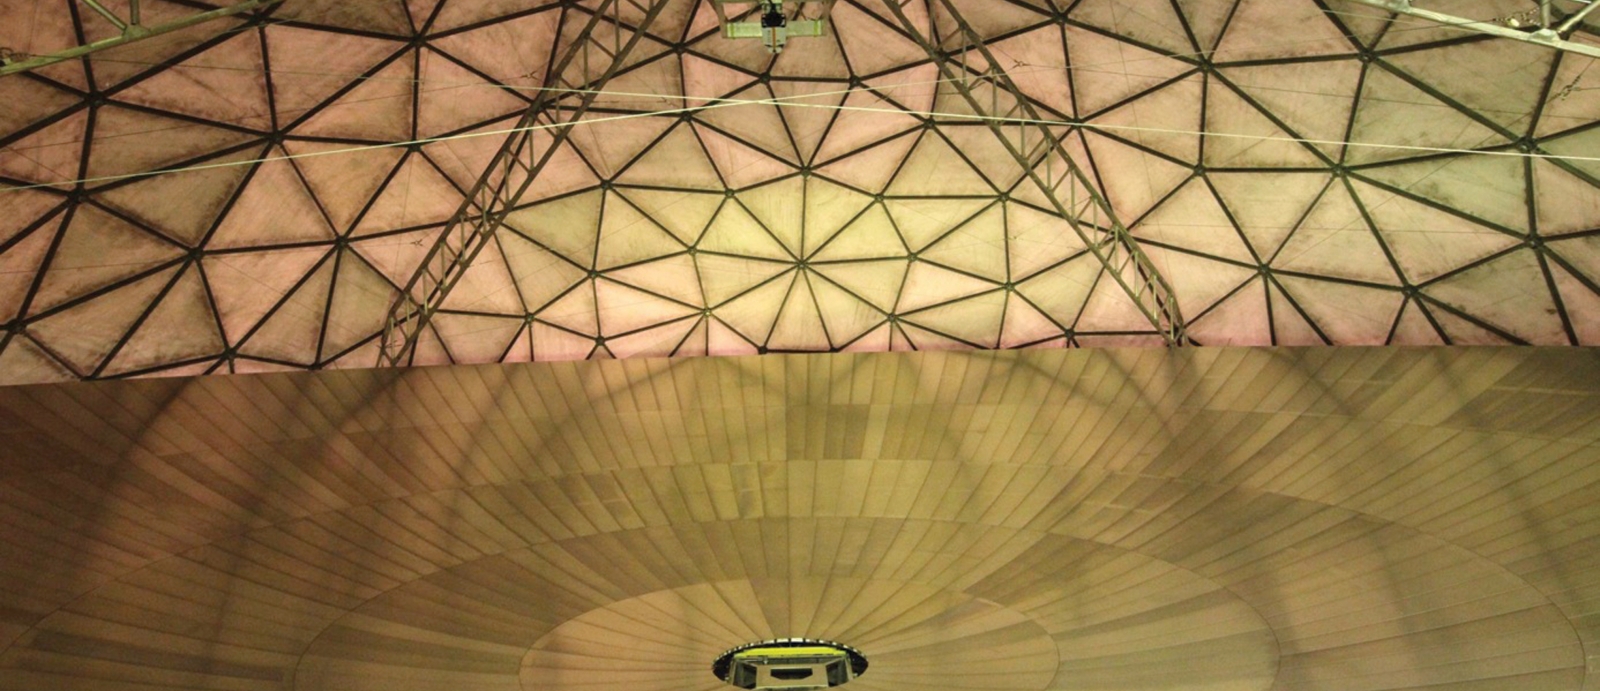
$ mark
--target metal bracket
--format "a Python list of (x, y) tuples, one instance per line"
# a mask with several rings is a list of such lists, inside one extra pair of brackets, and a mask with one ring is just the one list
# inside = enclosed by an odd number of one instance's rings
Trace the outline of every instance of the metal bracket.
[(1454, 28), (1538, 45), (1600, 59), (1600, 46), (1572, 41), (1570, 37), (1580, 22), (1600, 5), (1600, 0), (1588, 2), (1582, 9), (1564, 18), (1561, 24), (1557, 25), (1553, 16), (1550, 0), (1541, 0), (1539, 7), (1529, 12), (1527, 18), (1520, 15), (1488, 20), (1476, 20), (1412, 6), (1410, 0), (1351, 0), (1357, 3), (1409, 16), (1431, 21)]
[(89, 7), (120, 31), (119, 35), (72, 48), (40, 55), (29, 55), (0, 48), (0, 77), (31, 70), (193, 26), (212, 20), (274, 5), (284, 0), (251, 0), (151, 26), (142, 23), (140, 0), (130, 0), (128, 17), (124, 19), (95, 0), (81, 0)]
[[(569, 135), (573, 126), (585, 115), (610, 79), (622, 69), (629, 55), (670, 0), (650, 0), (648, 8), (636, 0), (602, 0), (585, 25), (551, 67), (544, 86), (474, 185), (389, 309), (380, 343), (377, 366), (408, 366), (413, 359), (418, 342), (447, 296)], [(631, 38), (622, 42), (621, 1), (644, 13)], [(610, 60), (604, 71), (590, 82), (590, 52), (606, 55)], [(597, 40), (593, 33), (604, 18), (617, 27), (610, 41)], [(555, 102), (574, 90), (582, 93), (576, 105), (561, 106)], [(580, 77), (568, 79), (567, 70), (576, 66)], [(548, 141), (538, 142), (539, 134), (548, 134)]]
[[(826, 35), (828, 20), (835, 0), (712, 0), (711, 5), (726, 38), (733, 39), (761, 39), (771, 53), (777, 54), (782, 52), (789, 37), (820, 37)], [(756, 13), (755, 21), (742, 21), (730, 19), (726, 9), (726, 5), (749, 5), (754, 7), (750, 10), (745, 10), (742, 14)], [(811, 17), (806, 16), (806, 5), (821, 5), (821, 10)], [(786, 3), (794, 9), (785, 9)]]
[[(928, 33), (923, 32), (906, 14), (899, 0), (884, 0), (884, 4), (906, 33), (923, 47), (940, 72), (943, 83), (949, 83), (988, 127), (1053, 207), (1169, 346), (1183, 346), (1189, 341), (1175, 294), (1083, 170), (1072, 159), (1057, 136), (989, 50), (982, 36), (967, 22), (950, 0), (929, 0)], [(956, 25), (948, 35), (939, 34), (932, 5), (939, 3)], [(980, 72), (968, 64), (968, 55), (976, 51), (984, 63)], [(953, 53), (942, 48), (949, 39), (960, 39), (961, 49)], [(1068, 199), (1064, 203), (1058, 190), (1066, 182)], [(1011, 104), (1002, 113), (1002, 93)]]

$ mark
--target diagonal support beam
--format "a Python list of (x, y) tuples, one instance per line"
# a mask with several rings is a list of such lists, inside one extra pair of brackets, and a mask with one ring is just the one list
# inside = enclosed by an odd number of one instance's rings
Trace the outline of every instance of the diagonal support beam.
[[(1061, 139), (1004, 70), (979, 33), (963, 17), (950, 0), (928, 0), (928, 26), (926, 31), (907, 16), (900, 0), (882, 0), (903, 31), (923, 47), (940, 72), (943, 83), (950, 84), (972, 110), (984, 122), (1053, 207), (1169, 346), (1181, 346), (1188, 342), (1176, 296), (1084, 171), (1072, 160)], [(954, 25), (941, 33), (935, 9), (943, 9)], [(968, 62), (974, 52), (984, 63), (975, 67)], [(948, 44), (960, 46), (954, 53), (943, 48)]]
[[(412, 363), (418, 342), (445, 299), (570, 134), (573, 127), (586, 114), (607, 83), (626, 65), (626, 60), (670, 0), (607, 0), (603, 0), (550, 68), (545, 85), (486, 168), (389, 309), (380, 343), (377, 366), (404, 366)], [(621, 38), (626, 29), (619, 16), (623, 2), (644, 14), (626, 42)], [(591, 54), (605, 55), (604, 70), (591, 80)], [(610, 41), (598, 37), (595, 29), (605, 22), (613, 27)], [(576, 104), (559, 105), (558, 100), (574, 91), (581, 94)], [(570, 79), (567, 71), (574, 70), (578, 76)]]
[(40, 55), (26, 55), (0, 50), (0, 77), (28, 71), (190, 27), (216, 19), (275, 5), (284, 0), (250, 0), (154, 25), (142, 24), (139, 0), (130, 0), (129, 17), (125, 20), (94, 0), (84, 0), (86, 4), (120, 31), (118, 35), (76, 47)]
[(1548, 4), (1542, 4), (1540, 8), (1541, 15), (1540, 28), (1528, 32), (1508, 27), (1495, 20), (1476, 20), (1412, 6), (1410, 0), (1351, 0), (1354, 2), (1408, 16), (1427, 20), (1461, 30), (1530, 43), (1600, 59), (1600, 46), (1567, 40), (1577, 23), (1597, 7), (1600, 2), (1591, 2), (1581, 10), (1566, 18), (1563, 24), (1553, 28)]

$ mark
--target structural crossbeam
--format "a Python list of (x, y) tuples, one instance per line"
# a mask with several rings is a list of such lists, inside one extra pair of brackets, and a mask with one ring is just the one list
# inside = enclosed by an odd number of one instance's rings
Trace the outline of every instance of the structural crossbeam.
[[(626, 60), (670, 0), (647, 0), (648, 6), (636, 0), (602, 0), (582, 28), (551, 65), (545, 84), (471, 189), (389, 309), (381, 337), (377, 366), (402, 366), (411, 364), (419, 341), (445, 299), (570, 134), (574, 125), (586, 114), (609, 80), (626, 65)], [(629, 30), (620, 17), (623, 2), (644, 14), (624, 42), (622, 35)], [(593, 78), (591, 53), (604, 56), (604, 70)], [(596, 36), (596, 28), (605, 23), (613, 26), (609, 41)], [(563, 105), (559, 101), (575, 92), (579, 94), (576, 103)]]
[[(950, 85), (974, 113), (985, 123), (1057, 213), (1068, 225), (1169, 346), (1181, 346), (1188, 342), (1184, 323), (1175, 294), (1090, 178), (1067, 152), (1062, 140), (1005, 71), (980, 35), (965, 19), (950, 0), (928, 0), (928, 26), (926, 31), (908, 16), (900, 0), (882, 0), (903, 31), (923, 47), (940, 72), (941, 83)], [(950, 20), (949, 32), (941, 32), (936, 5)], [(945, 45), (955, 45), (955, 51), (946, 51)]]
[(6, 48), (0, 48), (0, 77), (32, 70), (190, 27), (216, 19), (275, 5), (284, 0), (251, 0), (153, 25), (145, 25), (142, 20), (139, 0), (130, 0), (128, 18), (121, 17), (96, 0), (84, 0), (84, 4), (93, 10), (119, 31), (118, 35), (71, 48), (38, 55), (21, 54)]
[(1600, 58), (1600, 46), (1570, 40), (1570, 36), (1581, 20), (1595, 10), (1600, 2), (1590, 2), (1581, 10), (1564, 19), (1562, 24), (1555, 26), (1547, 0), (1534, 13), (1540, 16), (1518, 28), (1505, 25), (1504, 18), (1477, 20), (1413, 6), (1409, 0), (1351, 0), (1356, 3), (1394, 12), (1398, 14), (1430, 21), (1461, 30), (1530, 43), (1594, 58)]

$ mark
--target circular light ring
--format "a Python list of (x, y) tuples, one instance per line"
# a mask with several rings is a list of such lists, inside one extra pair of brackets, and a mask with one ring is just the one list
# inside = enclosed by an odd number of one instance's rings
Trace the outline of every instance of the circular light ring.
[(718, 679), (731, 683), (730, 678), (733, 660), (737, 654), (753, 649), (768, 648), (824, 647), (846, 654), (850, 664), (852, 677), (859, 677), (867, 670), (868, 663), (864, 655), (855, 648), (831, 641), (801, 638), (783, 638), (744, 644), (728, 650), (721, 654), (712, 665), (712, 671)]

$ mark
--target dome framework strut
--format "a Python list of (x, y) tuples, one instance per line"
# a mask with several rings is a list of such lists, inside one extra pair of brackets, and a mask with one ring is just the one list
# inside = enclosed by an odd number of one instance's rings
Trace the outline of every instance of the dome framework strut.
[[(897, 0), (883, 0), (886, 7), (906, 35), (920, 46), (940, 71), (941, 83), (950, 85), (984, 123), (1051, 206), (1128, 297), (1168, 346), (1181, 346), (1189, 341), (1176, 295), (1087, 174), (1073, 160), (1060, 137), (1051, 131), (1028, 97), (1004, 69), (984, 38), (963, 16), (951, 0), (929, 0), (928, 26), (925, 32), (905, 12)], [(933, 7), (936, 3), (948, 16), (952, 25), (942, 31)], [(968, 62), (975, 52), (983, 63), (981, 72)], [(942, 48), (954, 39), (960, 48), (953, 51)]]
[(117, 29), (120, 33), (106, 38), (65, 49), (37, 55), (13, 52), (7, 49), (0, 54), (0, 77), (29, 71), (191, 27), (213, 20), (273, 6), (284, 0), (247, 0), (218, 8), (151, 25), (142, 22), (140, 0), (130, 0), (126, 19), (96, 0), (83, 0), (85, 4)]
[[(628, 58), (670, 0), (602, 0), (547, 74), (545, 85), (486, 167), (389, 308), (379, 345), (377, 367), (410, 365), (418, 343), (445, 299), (498, 229), (601, 94), (606, 84), (626, 65)], [(620, 17), (623, 1), (644, 15), (625, 42), (621, 36), (629, 30)], [(593, 51), (611, 58), (596, 78), (590, 55)], [(600, 24), (613, 24), (609, 42), (595, 34)], [(562, 106), (557, 101), (575, 91), (580, 94), (576, 105)]]
[(1353, 0), (1360, 4), (1390, 11), (1398, 14), (1430, 21), (1454, 28), (1545, 46), (1594, 58), (1600, 58), (1600, 47), (1589, 44), (1568, 40), (1580, 22), (1600, 6), (1600, 2), (1591, 0), (1581, 9), (1561, 19), (1561, 23), (1557, 26), (1552, 9), (1552, 0), (1540, 0), (1538, 8), (1528, 13), (1535, 15), (1528, 20), (1520, 20), (1517, 15), (1489, 21), (1477, 20), (1412, 6), (1411, 0)]

